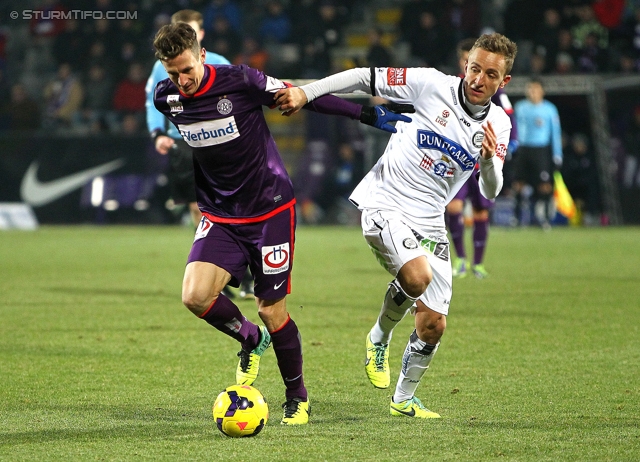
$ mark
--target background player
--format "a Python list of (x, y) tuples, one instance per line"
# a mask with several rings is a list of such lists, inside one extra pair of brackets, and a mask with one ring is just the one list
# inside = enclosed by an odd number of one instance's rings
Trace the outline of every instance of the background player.
[(526, 98), (517, 102), (514, 107), (517, 120), (520, 131), (519, 136), (520, 146), (517, 153), (514, 157), (514, 178), (513, 189), (516, 195), (516, 202), (515, 211), (516, 219), (520, 224), (522, 216), (523, 190), (525, 183), (535, 187), (535, 198), (541, 202), (540, 212), (536, 214), (540, 226), (544, 229), (549, 229), (552, 209), (553, 188), (552, 161), (555, 168), (561, 169), (563, 160), (561, 127), (557, 107), (552, 103), (544, 98), (545, 93), (541, 80), (533, 79), (527, 83), (525, 88)]
[(509, 118), (502, 109), (491, 102), (491, 97), (508, 83), (517, 45), (500, 34), (481, 35), (470, 52), (464, 79), (445, 75), (433, 68), (380, 68), (348, 70), (301, 87), (277, 91), (276, 102), (286, 114), (293, 114), (304, 104), (323, 94), (361, 90), (396, 102), (414, 104), (416, 112), (411, 123), (398, 122), (397, 133), (391, 136), (384, 154), (356, 188), (349, 199), (362, 211), (363, 234), (377, 259), (395, 278), (389, 285), (378, 320), (367, 336), (366, 372), (373, 385), (380, 388), (389, 387), (388, 346), (393, 329), (410, 308), (414, 310), (415, 328), (405, 348), (400, 375), (390, 405), (390, 415), (437, 419), (440, 415), (428, 410), (414, 394), (436, 351), (444, 331), (452, 292), (452, 277), (446, 228), (444, 220), (445, 206), (474, 171), (476, 162), (480, 164), (480, 191), (488, 198), (494, 198), (500, 191), (503, 181), (502, 172), (511, 126)]
[[(204, 65), (205, 50), (199, 46), (194, 29), (184, 23), (163, 26), (155, 37), (154, 48), (170, 78), (158, 83), (154, 92), (154, 103), (157, 109), (170, 119), (193, 150), (196, 199), (203, 214), (188, 260), (183, 281), (182, 300), (188, 309), (217, 329), (241, 343), (240, 359), (236, 372), (237, 384), (252, 384), (258, 375), (261, 356), (272, 342), (286, 391), (282, 424), (289, 425), (307, 424), (310, 408), (302, 371), (302, 353), (300, 332), (286, 309), (286, 295), (290, 293), (296, 223), (293, 187), (265, 120), (262, 105), (273, 105), (274, 93), (287, 85), (248, 66)], [(327, 95), (307, 107), (319, 112), (347, 116), (381, 128), (389, 120), (411, 120), (379, 107), (370, 108)], [(261, 328), (246, 319), (235, 304), (221, 292), (227, 283), (237, 287), (248, 265), (255, 279), (255, 292), (259, 316), (266, 326)]]
[[(486, 198), (480, 193), (477, 175), (473, 174), (446, 207), (449, 229), (457, 257), (453, 262), (452, 269), (453, 277), (464, 278), (467, 273), (467, 257), (464, 239), (465, 224), (463, 214), (465, 199), (469, 198), (472, 206), (473, 232), (472, 238), (473, 244), (473, 262), (471, 269), (474, 275), (480, 279), (487, 277), (488, 273), (484, 267), (483, 262), (489, 231), (489, 212), (493, 205), (494, 201)], [(513, 108), (508, 97), (502, 88), (498, 88), (497, 93), (490, 99), (493, 103), (501, 107), (509, 117), (512, 125), (508, 147), (508, 153), (512, 154), (518, 147), (517, 134), (517, 127)], [(469, 52), (475, 43), (475, 39), (469, 38), (461, 41), (456, 48), (460, 70), (460, 76), (464, 78)]]

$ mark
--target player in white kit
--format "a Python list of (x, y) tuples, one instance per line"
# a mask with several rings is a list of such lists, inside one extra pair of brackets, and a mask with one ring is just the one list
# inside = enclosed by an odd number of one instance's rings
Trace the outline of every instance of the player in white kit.
[(424, 418), (440, 418), (438, 414), (427, 409), (414, 394), (438, 348), (446, 323), (452, 292), (452, 276), (449, 246), (444, 218), (445, 207), (473, 172), (477, 161), (480, 166), (480, 191), (488, 199), (496, 198), (503, 184), (502, 170), (511, 128), (510, 119), (502, 109), (491, 102), (491, 97), (508, 83), (517, 48), (515, 44), (500, 33), (481, 35), (470, 51), (464, 78), (446, 75), (432, 68), (359, 68), (338, 73), (304, 86), (280, 90), (276, 95), (276, 105), (287, 115), (294, 114), (306, 103), (326, 93), (345, 93), (361, 90), (397, 103), (413, 104), (416, 111), (410, 123), (398, 122), (383, 155), (352, 193), (350, 199), (362, 212), (362, 225), (364, 237), (381, 265), (395, 277), (388, 287), (377, 322), (367, 336), (366, 372), (373, 385), (385, 389), (390, 385), (389, 346), (393, 329), (410, 310), (415, 316), (415, 328), (404, 351), (401, 370), (390, 406), (391, 415)]

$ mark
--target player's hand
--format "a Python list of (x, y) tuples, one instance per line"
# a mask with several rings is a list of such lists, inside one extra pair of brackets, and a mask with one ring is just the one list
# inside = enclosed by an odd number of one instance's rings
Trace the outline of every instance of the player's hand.
[(160, 154), (165, 155), (167, 154), (174, 144), (175, 142), (171, 137), (163, 135), (159, 135), (155, 140), (155, 148)]
[(360, 120), (363, 124), (370, 125), (382, 130), (393, 133), (397, 132), (396, 128), (388, 123), (398, 121), (410, 122), (413, 120), (409, 117), (402, 114), (405, 113), (415, 113), (415, 109), (413, 105), (409, 104), (388, 103), (383, 105), (371, 106), (363, 106), (362, 111), (360, 116)]
[(488, 122), (483, 126), (484, 132), (484, 137), (481, 148), (481, 156), (486, 160), (491, 159), (495, 154), (497, 143), (497, 138), (492, 125), (490, 121), (486, 121)]
[(290, 116), (300, 111), (301, 108), (308, 103), (306, 93), (298, 87), (290, 87), (288, 88), (279, 90), (275, 93), (274, 97), (276, 108), (277, 106), (284, 116)]

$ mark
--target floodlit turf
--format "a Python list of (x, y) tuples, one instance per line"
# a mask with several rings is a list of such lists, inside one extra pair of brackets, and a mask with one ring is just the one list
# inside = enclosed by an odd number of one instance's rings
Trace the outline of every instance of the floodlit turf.
[[(210, 410), (217, 393), (234, 382), (238, 345), (189, 313), (179, 302), (184, 262), (192, 239), (190, 230), (177, 227), (44, 227), (35, 232), (0, 232), (0, 461), (84, 460), (375, 461), (469, 460), (570, 461), (640, 461), (640, 228), (524, 230), (493, 229), (485, 263), (491, 277), (481, 281), (471, 277), (455, 281), (448, 326), (440, 349), (417, 393), (426, 406), (444, 416), (436, 422), (389, 416), (388, 404), (392, 390), (376, 390), (367, 382), (363, 365), (365, 336), (376, 317), (389, 276), (377, 265), (356, 228), (299, 228), (290, 310), (302, 332), (306, 380), (312, 405), (311, 424), (291, 429), (279, 425), (284, 394), (272, 348), (267, 351), (256, 386), (270, 403), (271, 418), (260, 436), (246, 439), (226, 439), (214, 426)], [(395, 381), (412, 318), (399, 324), (391, 344), (392, 388)], [(254, 302), (242, 301), (238, 305), (250, 320), (258, 321)]]

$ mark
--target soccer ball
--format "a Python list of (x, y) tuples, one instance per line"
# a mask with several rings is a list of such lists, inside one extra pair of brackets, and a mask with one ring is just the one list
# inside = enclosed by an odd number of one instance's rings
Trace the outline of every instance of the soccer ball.
[(267, 422), (269, 413), (267, 404), (261, 392), (252, 386), (244, 385), (234, 385), (228, 387), (217, 396), (213, 408), (213, 417), (219, 430), (225, 435), (231, 437), (248, 437), (257, 435), (263, 428)]

